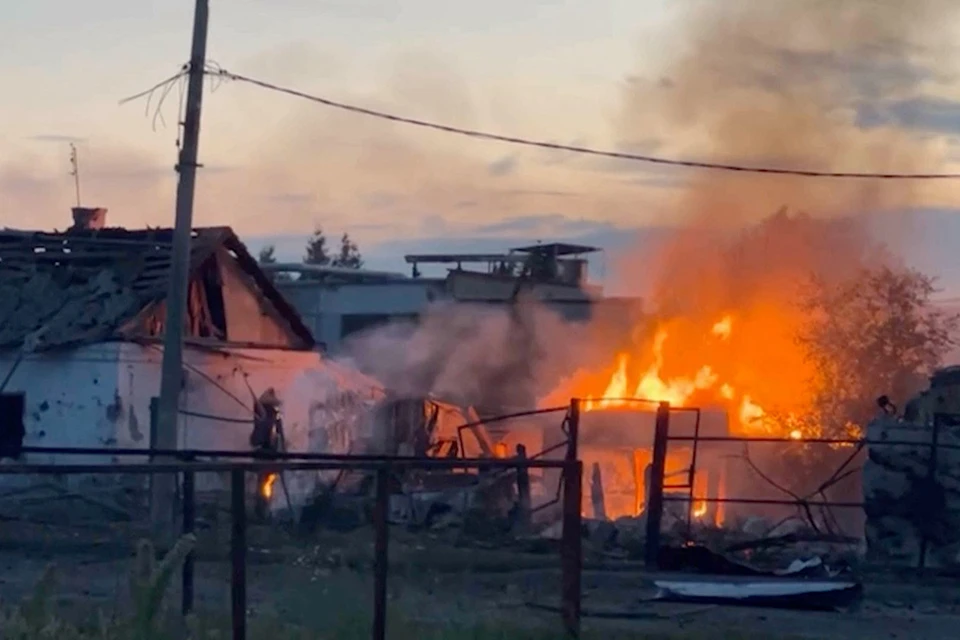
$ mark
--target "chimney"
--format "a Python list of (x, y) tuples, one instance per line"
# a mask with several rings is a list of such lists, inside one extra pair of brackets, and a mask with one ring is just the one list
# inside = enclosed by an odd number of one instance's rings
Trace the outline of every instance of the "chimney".
[(103, 229), (105, 225), (107, 209), (105, 208), (74, 207), (72, 211), (74, 223), (70, 230), (79, 231), (86, 231)]

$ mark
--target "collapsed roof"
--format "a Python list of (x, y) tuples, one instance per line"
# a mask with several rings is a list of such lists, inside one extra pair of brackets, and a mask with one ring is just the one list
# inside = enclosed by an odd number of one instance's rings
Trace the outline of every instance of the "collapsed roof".
[[(24, 348), (37, 351), (135, 336), (131, 324), (148, 309), (162, 303), (167, 297), (170, 277), (173, 229), (73, 229), (61, 233), (9, 230), (0, 230), (0, 348)], [(277, 290), (230, 227), (196, 228), (192, 234), (190, 262), (191, 278), (218, 255), (227, 257), (243, 272), (258, 296), (295, 338), (298, 346), (309, 349), (314, 343), (312, 335), (295, 310)]]

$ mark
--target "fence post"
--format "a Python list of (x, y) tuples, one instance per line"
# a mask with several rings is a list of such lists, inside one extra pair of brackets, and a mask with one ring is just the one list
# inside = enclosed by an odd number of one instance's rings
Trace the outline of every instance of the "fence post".
[(231, 557), (232, 569), (231, 592), (233, 640), (246, 640), (246, 528), (247, 524), (245, 475), (243, 468), (238, 468), (231, 471), (231, 506), (232, 518)]
[(562, 602), (561, 607), (565, 631), (568, 638), (578, 639), (580, 635), (581, 601), (582, 544), (581, 521), (583, 464), (577, 459), (580, 415), (580, 401), (574, 398), (571, 402), (568, 428), (569, 441), (566, 460), (563, 470), (563, 510), (561, 550), (562, 574)]
[[(159, 409), (159, 397), (151, 397), (149, 408), (150, 429), (149, 434), (149, 446), (150, 454), (149, 459), (152, 463), (154, 457), (153, 451), (156, 449), (157, 435), (157, 424)], [(154, 478), (154, 474), (151, 474), (150, 478)]]
[(580, 461), (566, 461), (563, 470), (563, 513), (561, 549), (562, 575), (562, 613), (564, 627), (568, 638), (576, 639), (580, 638), (582, 552), (581, 515), (583, 465)]
[(568, 443), (566, 459), (569, 461), (577, 460), (579, 456), (578, 451), (579, 433), (581, 406), (580, 399), (572, 399), (569, 410), (568, 419)]
[(605, 501), (601, 469), (599, 463), (594, 462), (592, 466), (592, 471), (590, 489), (591, 503), (593, 511), (593, 518), (599, 520), (606, 520)]
[(386, 634), (388, 557), (388, 544), (389, 538), (388, 521), (390, 497), (389, 493), (390, 467), (385, 465), (378, 468), (376, 472), (375, 499), (373, 518), (375, 533), (374, 588), (373, 640), (385, 640)]
[(653, 570), (658, 568), (658, 561), (661, 533), (661, 527), (663, 511), (663, 496), (665, 467), (669, 434), (670, 404), (665, 402), (659, 404), (656, 413), (655, 429), (648, 492), (649, 498), (647, 506), (646, 522), (645, 563), (647, 569)]
[[(933, 426), (929, 451), (926, 480), (927, 493), (931, 495), (935, 495), (936, 480), (938, 465), (939, 434), (944, 421), (944, 415), (940, 413), (935, 413), (933, 417)], [(918, 569), (921, 571), (926, 568), (930, 537), (927, 527), (925, 525), (921, 531), (921, 536), (918, 563)], [(933, 514), (927, 514), (929, 518)]]
[(523, 532), (529, 531), (531, 520), (531, 498), (530, 473), (527, 464), (527, 456), (526, 447), (522, 444), (516, 444), (516, 456), (519, 463), (517, 467), (518, 514), (517, 522), (519, 529)]
[[(191, 470), (185, 470), (183, 475), (182, 532), (186, 535), (194, 533), (195, 525), (195, 473)], [(182, 570), (182, 613), (185, 617), (192, 612), (194, 603), (194, 554), (192, 550), (185, 558)]]

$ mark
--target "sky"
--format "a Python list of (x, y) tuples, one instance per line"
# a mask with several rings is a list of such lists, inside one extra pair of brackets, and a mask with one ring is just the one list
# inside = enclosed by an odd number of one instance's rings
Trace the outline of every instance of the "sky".
[[(487, 0), (212, 0), (208, 58), (227, 70), (324, 96), (401, 114), (528, 138), (675, 157), (850, 171), (960, 171), (960, 85), (953, 62), (960, 15), (950, 1), (776, 0), (761, 5), (741, 0)], [(734, 223), (765, 215), (782, 205), (827, 214), (871, 212), (886, 239), (893, 238), (912, 261), (960, 286), (960, 266), (952, 266), (960, 225), (954, 215), (960, 183), (842, 185), (728, 176), (520, 148), (424, 131), (347, 114), (243, 84), (210, 80), (204, 98), (195, 223), (232, 225), (253, 249), (274, 242), (281, 258), (298, 259), (309, 231), (319, 224), (332, 236), (348, 232), (358, 241), (371, 268), (401, 269), (404, 252), (497, 249), (533, 241), (559, 239), (593, 243), (613, 252), (636, 252), (644, 239), (709, 212)], [(192, 0), (2, 1), (0, 68), (6, 89), (0, 103), (0, 226), (65, 228), (76, 196), (68, 162), (71, 141), (79, 150), (82, 204), (109, 208), (108, 222), (129, 227), (172, 224), (180, 85), (165, 96), (119, 104), (175, 72), (188, 57), (193, 8)], [(600, 276), (615, 267), (599, 263)]]

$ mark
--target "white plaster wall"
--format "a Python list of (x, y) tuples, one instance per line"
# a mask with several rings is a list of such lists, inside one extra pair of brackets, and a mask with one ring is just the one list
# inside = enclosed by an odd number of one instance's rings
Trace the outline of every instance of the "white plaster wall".
[[(186, 381), (180, 403), (181, 409), (196, 415), (180, 415), (179, 444), (183, 449), (249, 451), (253, 399), (250, 388), (257, 396), (272, 385), (283, 402), (282, 411), (288, 451), (306, 451), (344, 453), (351, 451), (355, 441), (364, 438), (365, 412), (381, 396), (380, 387), (375, 381), (344, 366), (332, 363), (316, 352), (262, 349), (235, 349), (216, 351), (189, 348), (184, 351)], [(162, 350), (158, 347), (124, 343), (121, 349), (118, 388), (122, 403), (128, 413), (149, 416), (150, 399), (159, 394)], [(286, 477), (292, 503), (299, 504), (312, 491), (319, 474), (291, 474)], [(223, 486), (224, 478), (198, 478), (198, 489), (215, 489)], [(285, 506), (285, 499), (274, 500), (275, 505)], [(150, 444), (147, 438), (141, 446)]]
[[(105, 343), (85, 346), (66, 352), (29, 355), (15, 369), (4, 393), (25, 393), (25, 446), (91, 447), (122, 446), (138, 431), (145, 438), (149, 422), (145, 415), (139, 424), (130, 424), (117, 400), (117, 366), (120, 344)], [(110, 461), (109, 457), (69, 457), (32, 454), (24, 458), (31, 463), (66, 462), (102, 463)], [(5, 378), (16, 362), (17, 353), (7, 352), (0, 355), (0, 379)]]
[[(189, 348), (184, 351), (186, 381), (179, 405), (183, 410), (212, 417), (180, 415), (180, 448), (203, 450), (249, 450), (252, 398), (247, 382), (257, 396), (272, 385), (284, 403), (283, 413), (288, 450), (339, 453), (359, 452), (358, 445), (371, 438), (369, 411), (382, 397), (382, 389), (375, 381), (344, 365), (329, 362), (316, 352), (257, 349), (237, 349), (221, 352)], [(26, 394), (25, 446), (149, 448), (150, 438), (150, 399), (159, 395), (162, 352), (161, 347), (128, 343), (104, 343), (55, 354), (37, 354), (24, 359), (14, 371), (5, 392), (22, 392)], [(299, 506), (312, 493), (322, 473), (290, 473), (285, 475), (292, 503)], [(25, 457), (28, 462), (132, 463), (145, 461), (145, 457), (31, 455)], [(200, 491), (224, 488), (226, 479), (210, 475), (196, 479)], [(16, 353), (0, 354), (0, 379), (5, 377), (16, 360)], [(278, 492), (273, 508), (287, 508), (283, 492)], [(18, 481), (12, 476), (0, 477), (3, 485)]]

